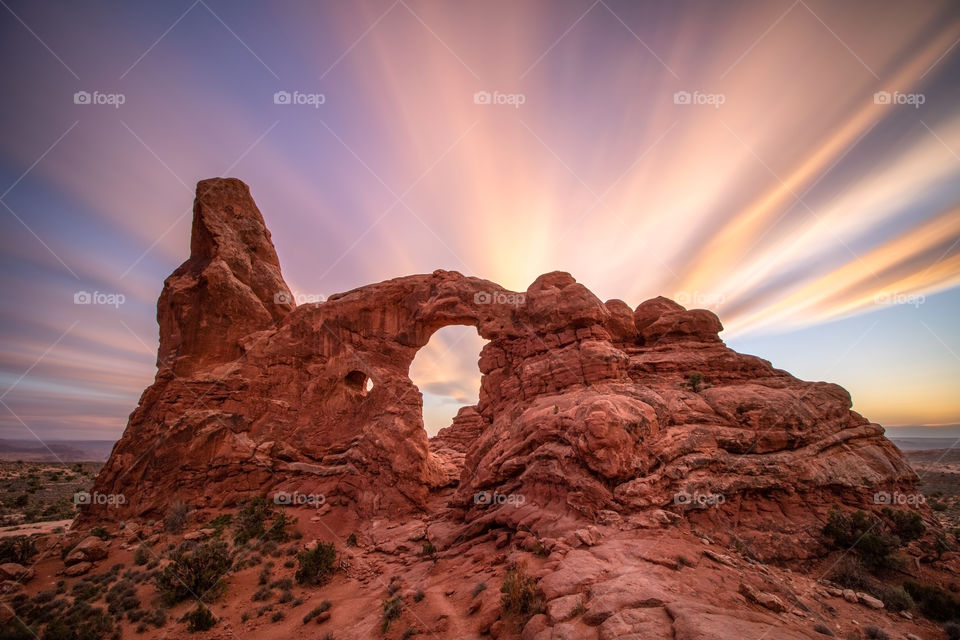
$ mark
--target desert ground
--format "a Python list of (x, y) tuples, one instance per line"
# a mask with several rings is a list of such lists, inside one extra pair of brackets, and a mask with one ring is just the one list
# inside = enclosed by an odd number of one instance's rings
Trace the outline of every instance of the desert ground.
[[(657, 521), (636, 522), (627, 535), (605, 535), (571, 551), (564, 541), (542, 540), (529, 533), (498, 531), (464, 542), (446, 539), (445, 523), (424, 518), (400, 524), (386, 520), (358, 521), (349, 508), (327, 504), (317, 508), (278, 507), (265, 503), (236, 510), (202, 511), (176, 505), (163, 521), (74, 530), (70, 519), (50, 520), (51, 514), (64, 515), (63, 502), (71, 491), (89, 488), (97, 464), (61, 465), (9, 462), (0, 465), (4, 515), (19, 522), (0, 531), (4, 562), (22, 560), (30, 575), (5, 575), (2, 638), (29, 638), (45, 624), (42, 638), (319, 638), (423, 638), (521, 637), (541, 618), (563, 622), (566, 638), (673, 638), (671, 626), (697, 615), (699, 629), (723, 629), (734, 621), (724, 617), (724, 608), (743, 608), (745, 599), (777, 617), (737, 618), (742, 637), (811, 638), (943, 638), (941, 630), (923, 619), (914, 602), (884, 610), (882, 624), (875, 623), (876, 613), (828, 579), (817, 581), (810, 576), (829, 574), (834, 558), (809, 562), (800, 571), (755, 560), (748, 549), (722, 546), (687, 521), (665, 510)], [(956, 454), (940, 450), (909, 453), (946, 529), (954, 526), (958, 492)], [(205, 567), (213, 576), (190, 583), (210, 608), (203, 609), (167, 578), (184, 544), (209, 551)], [(315, 582), (300, 580), (305, 551), (331, 542), (336, 553), (325, 577)], [(631, 572), (589, 592), (591, 604), (569, 586), (578, 577), (614, 574), (621, 563), (631, 565)], [(539, 614), (523, 613), (524, 588), (503, 567), (517, 567), (530, 583), (542, 576), (531, 604)], [(678, 598), (711, 603), (703, 609), (662, 608), (653, 604)], [(629, 599), (635, 606), (628, 621), (604, 611), (604, 598), (612, 611)], [(34, 552), (17, 559), (17, 540), (27, 539)], [(22, 494), (30, 495), (28, 510), (11, 505)], [(791, 630), (774, 630), (770, 623), (788, 620)], [(503, 607), (519, 606), (516, 617), (500, 615)], [(441, 492), (435, 499), (437, 512), (449, 497)], [(380, 611), (374, 624), (368, 614), (372, 607)], [(209, 613), (212, 630), (198, 612)], [(646, 635), (623, 635), (644, 628)], [(597, 532), (577, 532), (586, 538)]]

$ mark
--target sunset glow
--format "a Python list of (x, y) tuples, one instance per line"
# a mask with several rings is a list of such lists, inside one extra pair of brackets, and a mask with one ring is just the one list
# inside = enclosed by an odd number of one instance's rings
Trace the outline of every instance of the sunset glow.
[[(3, 352), (0, 362), (2, 438), (116, 438), (156, 370), (156, 300), (165, 279), (188, 255), (193, 185), (208, 176), (235, 176), (248, 183), (273, 235), (286, 280), (298, 294), (322, 296), (402, 275), (449, 268), (523, 291), (542, 272), (566, 270), (603, 299), (620, 298), (632, 306), (660, 294), (719, 314), (729, 346), (764, 358), (802, 378), (835, 381), (852, 391), (855, 410), (884, 425), (960, 423), (960, 86), (960, 5), (952, 2), (833, 3), (824, 1), (724, 3), (692, 2), (281, 2), (265, 10), (213, 0), (136, 5), (119, 2), (44, 4), (11, 1), (0, 10), (8, 92), (0, 107), (5, 133), (0, 149)], [(427, 428), (434, 433), (459, 405), (475, 403), (479, 377), (475, 359), (483, 342), (471, 327), (438, 333), (418, 356), (411, 375), (425, 393)], [(123, 294), (122, 304), (74, 304), (79, 291)], [(76, 92), (124, 96), (121, 105), (75, 103)]]

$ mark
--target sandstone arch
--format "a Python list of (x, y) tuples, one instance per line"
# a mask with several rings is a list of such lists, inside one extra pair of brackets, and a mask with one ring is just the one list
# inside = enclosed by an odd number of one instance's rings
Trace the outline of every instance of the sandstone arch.
[(482, 338), (472, 325), (447, 325), (434, 332), (425, 346), (418, 350), (408, 371), (408, 376), (420, 392), (422, 399), (422, 409), (423, 423), (429, 437), (435, 436), (440, 429), (448, 427), (459, 409), (465, 406), (475, 406), (478, 400), (481, 375), (478, 364), (481, 351), (488, 342)]
[[(360, 513), (403, 513), (423, 508), (434, 489), (457, 485), (451, 503), (474, 530), (500, 525), (548, 530), (569, 517), (593, 521), (671, 506), (676, 492), (704, 490), (725, 495), (725, 508), (709, 513), (747, 530), (771, 525), (749, 515), (772, 509), (784, 514), (775, 525), (791, 535), (811, 535), (817, 518), (833, 501), (867, 506), (875, 488), (911, 488), (916, 478), (878, 426), (852, 411), (849, 394), (835, 384), (802, 382), (760, 359), (735, 353), (720, 340), (721, 321), (707, 310), (687, 310), (664, 297), (646, 301), (634, 310), (620, 300), (601, 301), (569, 274), (554, 271), (539, 277), (523, 292), (510, 292), (492, 282), (448, 271), (402, 277), (337, 294), (322, 303), (297, 306), (290, 299), (269, 234), (245, 184), (232, 178), (198, 183), (190, 258), (167, 279), (158, 304), (160, 339), (157, 380), (146, 390), (93, 490), (126, 494), (121, 509), (86, 508), (84, 518), (158, 516), (176, 496), (200, 506), (218, 507), (273, 491), (323, 493), (331, 502), (353, 505)], [(447, 325), (472, 325), (488, 343), (480, 354), (481, 387), (477, 406), (464, 408), (431, 446), (423, 429), (417, 390), (407, 374), (414, 356), (436, 330)], [(484, 490), (524, 496), (524, 505), (477, 505), (471, 498)], [(685, 375), (694, 370), (703, 373), (710, 386), (701, 392), (686, 388)], [(783, 491), (780, 469), (797, 470), (788, 491)]]

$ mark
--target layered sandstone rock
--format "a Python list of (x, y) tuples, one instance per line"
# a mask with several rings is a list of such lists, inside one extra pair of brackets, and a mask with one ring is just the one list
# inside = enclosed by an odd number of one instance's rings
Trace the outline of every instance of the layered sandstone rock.
[[(601, 301), (566, 272), (545, 273), (524, 292), (508, 292), (492, 282), (445, 271), (399, 278), (339, 294), (320, 304), (291, 305), (269, 234), (245, 184), (233, 179), (214, 179), (198, 184), (190, 258), (167, 279), (158, 307), (161, 340), (156, 381), (144, 394), (94, 490), (126, 495), (121, 507), (88, 507), (87, 518), (159, 515), (174, 498), (213, 508), (275, 491), (320, 493), (363, 514), (406, 514), (424, 510), (433, 490), (456, 485), (449, 504), (468, 536), (499, 525), (559, 538), (576, 528), (616, 516), (626, 522), (666, 508), (752, 539), (767, 556), (784, 556), (783, 536), (792, 538), (790, 554), (801, 555), (795, 537), (812, 535), (833, 503), (867, 506), (875, 490), (911, 488), (915, 476), (877, 426), (852, 411), (849, 394), (835, 384), (803, 382), (759, 359), (733, 352), (720, 340), (721, 322), (708, 310), (688, 310), (665, 298), (650, 299), (633, 310), (621, 300)], [(464, 409), (431, 445), (422, 426), (421, 395), (407, 374), (415, 354), (438, 328), (453, 324), (474, 326), (487, 343), (478, 362), (483, 375), (478, 406)]]
[(244, 351), (241, 341), (252, 333), (272, 328), (292, 310), (294, 303), (283, 299), (288, 290), (280, 272), (279, 262), (268, 231), (246, 185), (238, 180), (212, 179), (198, 182), (194, 211), (190, 258), (167, 279), (158, 303), (158, 321), (161, 327), (158, 366), (162, 370), (169, 368), (175, 375), (188, 376), (215, 363), (225, 363), (240, 357)]

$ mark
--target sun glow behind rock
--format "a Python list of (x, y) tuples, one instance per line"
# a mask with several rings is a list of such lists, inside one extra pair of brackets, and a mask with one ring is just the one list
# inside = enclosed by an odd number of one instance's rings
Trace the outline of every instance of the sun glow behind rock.
[[(192, 183), (225, 172), (247, 180), (273, 234), (287, 282), (297, 291), (321, 296), (404, 274), (454, 269), (522, 291), (544, 271), (567, 270), (603, 299), (620, 298), (633, 306), (658, 294), (717, 311), (733, 341), (822, 327), (859, 314), (890, 315), (889, 301), (948, 292), (954, 308), (960, 271), (960, 116), (957, 112), (960, 14), (953, 3), (757, 3), (739, 7), (669, 3), (410, 3), (285, 7), (267, 20), (259, 10), (209, 2), (242, 43), (202, 7), (190, 12), (138, 64), (127, 70), (183, 11), (156, 7), (148, 14), (118, 9), (119, 33), (90, 11), (54, 18), (25, 7), (23, 19), (39, 29), (83, 80), (79, 84), (24, 31), (12, 24), (4, 53), (25, 60), (2, 112), (14, 131), (2, 147), (6, 201), (54, 252), (47, 251), (10, 215), (4, 223), (5, 284), (13, 297), (33, 302), (2, 311), (19, 347), (4, 354), (3, 375), (12, 384), (76, 319), (79, 323), (9, 396), (12, 408), (53, 430), (70, 428), (63, 416), (45, 414), (43, 389), (71, 389), (72, 397), (98, 398), (82, 422), (113, 425), (115, 435), (149, 377), (156, 343), (153, 307), (163, 279), (187, 256)], [(477, 344), (463, 342), (430, 366), (426, 383), (439, 404), (472, 399)], [(99, 83), (128, 95), (122, 109), (81, 109), (68, 100), (75, 90)], [(81, 289), (124, 292), (130, 301), (122, 310), (76, 309), (69, 299)], [(273, 104), (276, 90), (323, 92), (320, 107)], [(879, 391), (857, 407), (877, 421), (895, 413)], [(875, 103), (877, 91), (924, 95), (923, 106)], [(917, 310), (937, 338), (917, 323), (903, 333), (960, 346)], [(960, 401), (939, 393), (938, 420), (960, 422)], [(674, 103), (677, 92), (724, 98), (720, 105)], [(957, 359), (942, 348), (937, 370), (957, 375)], [(878, 380), (889, 396), (916, 374)], [(66, 129), (70, 131), (21, 182), (15, 182)], [(502, 105), (477, 103), (478, 91), (508, 97)], [(840, 376), (873, 375), (854, 365)], [(11, 415), (3, 425), (24, 429)]]

